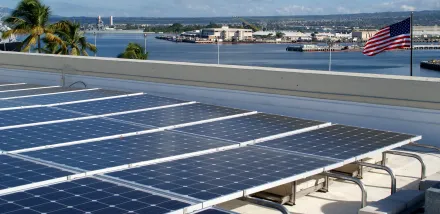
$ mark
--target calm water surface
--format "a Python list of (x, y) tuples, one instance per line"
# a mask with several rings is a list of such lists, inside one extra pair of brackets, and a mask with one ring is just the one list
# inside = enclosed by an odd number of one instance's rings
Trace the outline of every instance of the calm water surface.
[[(328, 70), (329, 53), (313, 53), (287, 52), (285, 49), (289, 44), (226, 44), (220, 46), (220, 64), (244, 65), (315, 70)], [(333, 53), (332, 68), (333, 71), (385, 74), (404, 75), (409, 75), (409, 67), (410, 51), (395, 51), (381, 54), (374, 57), (363, 56), (361, 52), (345, 52)], [(147, 49), (149, 53), (149, 59), (156, 60), (188, 62), (207, 63), (217, 64), (217, 45), (211, 44), (200, 44), (176, 43), (155, 39), (153, 35), (149, 35), (147, 42)], [(125, 46), (130, 42), (136, 42), (142, 45), (144, 44), (144, 38), (142, 34), (99, 34), (97, 38), (98, 56), (107, 57), (115, 57), (124, 50)], [(422, 69), (420, 69), (419, 63), (424, 60), (428, 60), (436, 58), (440, 58), (440, 50), (430, 50), (428, 51), (414, 51), (414, 75), (428, 77), (440, 77), (440, 72)], [(93, 35), (88, 34), (89, 42), (94, 43)]]

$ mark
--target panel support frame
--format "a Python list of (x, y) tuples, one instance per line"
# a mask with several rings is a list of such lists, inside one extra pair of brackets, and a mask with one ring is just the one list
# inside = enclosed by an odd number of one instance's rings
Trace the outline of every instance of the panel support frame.
[(249, 196), (246, 196), (242, 198), (242, 200), (248, 202), (259, 205), (265, 207), (275, 209), (279, 211), (283, 214), (290, 214), (290, 213), (283, 205), (273, 202), (262, 199), (257, 198)]
[(382, 166), (386, 166), (386, 158), (387, 154), (409, 157), (417, 159), (420, 162), (421, 166), (421, 177), (420, 175), (421, 180), (425, 179), (426, 177), (426, 166), (423, 160), (419, 155), (411, 153), (404, 152), (398, 151), (394, 151), (394, 150), (392, 151), (386, 151), (382, 153)]
[(391, 185), (390, 190), (391, 188), (391, 194), (393, 194), (397, 192), (396, 183), (396, 178), (394, 173), (392, 169), (386, 166), (382, 165), (373, 164), (364, 162), (356, 162), (356, 163), (359, 167), (359, 172), (360, 178), (362, 178), (363, 172), (363, 167), (367, 167), (384, 170), (385, 171), (390, 175), (391, 179)]
[(345, 180), (353, 182), (359, 186), (361, 190), (362, 194), (361, 203), (361, 208), (362, 208), (366, 207), (367, 203), (367, 192), (364, 184), (363, 183), (363, 182), (356, 178), (340, 174), (336, 173), (329, 172), (325, 172), (321, 174), (327, 177), (330, 177)]

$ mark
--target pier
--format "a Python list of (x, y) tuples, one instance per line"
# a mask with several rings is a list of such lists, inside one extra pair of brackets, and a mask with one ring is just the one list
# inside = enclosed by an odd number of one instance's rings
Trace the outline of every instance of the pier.
[[(414, 45), (413, 49), (416, 50), (440, 50), (440, 45), (438, 44), (435, 45), (433, 44), (429, 45)], [(411, 48), (407, 48), (405, 49), (409, 49)]]
[[(286, 51), (303, 52), (326, 52), (330, 51), (330, 47), (328, 46), (321, 46), (310, 44), (303, 44), (299, 45), (296, 45), (290, 46), (286, 48)], [(331, 46), (331, 51), (337, 52), (340, 51), (360, 51), (364, 48), (362, 48), (358, 46), (333, 46), (332, 48)], [(433, 44), (429, 45), (414, 45), (413, 50), (440, 50), (440, 45), (434, 44), (436, 45)], [(410, 48), (405, 48), (406, 50), (410, 50)]]
[(305, 52), (326, 52), (330, 51), (330, 50), (334, 52), (347, 51), (356, 51), (361, 49), (357, 46), (340, 46), (338, 45), (330, 47), (328, 46), (321, 46), (310, 44), (302, 44), (300, 45), (296, 45), (290, 46), (286, 48), (286, 51)]

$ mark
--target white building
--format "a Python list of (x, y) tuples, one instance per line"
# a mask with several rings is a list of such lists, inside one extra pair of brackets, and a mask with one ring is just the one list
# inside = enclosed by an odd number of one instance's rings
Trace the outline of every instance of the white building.
[(113, 20), (113, 16), (110, 16), (110, 23), (109, 21), (110, 26), (113, 26), (114, 25)]
[(354, 41), (366, 41), (375, 35), (378, 31), (376, 30), (357, 30), (352, 32), (352, 37)]
[(211, 39), (211, 40), (220, 39), (228, 41), (233, 40), (252, 40), (252, 33), (253, 33), (252, 29), (243, 29), (229, 28), (228, 26), (224, 26), (221, 28), (212, 28), (202, 29), (201, 36), (201, 37)]
[(440, 36), (440, 26), (435, 25), (437, 26), (414, 26), (414, 36), (419, 37), (425, 37), (423, 38), (432, 37), (436, 37)]

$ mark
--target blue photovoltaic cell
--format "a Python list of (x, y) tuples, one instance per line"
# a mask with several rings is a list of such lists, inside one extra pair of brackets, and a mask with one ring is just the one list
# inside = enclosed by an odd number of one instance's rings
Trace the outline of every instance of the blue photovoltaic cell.
[(265, 114), (261, 113), (258, 114), (230, 119), (181, 128), (176, 130), (190, 133), (194, 133), (200, 135), (212, 137), (239, 142), (244, 142), (287, 132), (298, 130), (323, 124), (324, 122), (289, 117), (277, 115)]
[(231, 194), (240, 191), (270, 183), (314, 170), (319, 170), (336, 162), (332, 161), (288, 153), (249, 146), (190, 158), (125, 170), (108, 174), (108, 175), (143, 185), (149, 186), (202, 200), (208, 200)]
[(151, 160), (168, 157), (216, 148), (231, 145), (222, 141), (209, 139), (183, 134), (172, 132), (158, 132), (153, 133), (102, 141), (56, 148), (47, 149), (38, 151), (29, 152), (23, 154), (31, 157), (53, 162), (58, 164), (62, 164), (71, 167), (75, 167), (84, 170), (94, 170)]
[(0, 150), (7, 151), (11, 151), (42, 146), (89, 139), (134, 132), (141, 131), (147, 129), (141, 127), (112, 121), (103, 119), (90, 119), (86, 120), (83, 120), (35, 126), (12, 129), (0, 130)]
[(414, 138), (415, 136), (404, 134), (382, 131), (349, 126), (339, 125), (334, 125), (329, 127), (273, 140), (258, 144), (256, 145), (266, 147), (298, 152), (325, 157), (345, 160), (359, 156), (380, 149)]
[(174, 125), (193, 122), (227, 116), (245, 113), (249, 111), (243, 110), (230, 108), (210, 105), (202, 104), (196, 104), (176, 107), (136, 113), (128, 114), (121, 115), (112, 117), (113, 118), (121, 120), (159, 127)]
[(77, 180), (57, 184), (7, 195), (0, 196), (0, 210), (2, 214), (29, 214), (33, 213), (40, 214), (116, 214), (124, 213), (145, 214), (163, 214), (180, 210), (191, 205), (188, 203), (123, 186), (119, 186), (113, 183), (103, 181), (91, 178), (85, 178)]
[[(72, 173), (60, 170), (59, 169), (50, 167), (32, 162), (4, 155), (0, 155), (0, 190), (3, 189), (29, 184), (66, 176), (71, 175)], [(3, 209), (0, 207), (0, 212), (4, 213)]]
[(1, 91), (15, 90), (24, 89), (34, 88), (43, 87), (48, 87), (46, 86), (30, 84), (11, 85), (5, 86), (1, 86), (1, 82), (0, 84), (0, 93), (2, 93)]
[(82, 89), (69, 88), (57, 87), (55, 88), (49, 88), (39, 89), (20, 91), (8, 92), (0, 93), (0, 98), (7, 98), (23, 96), (36, 95), (40, 94), (55, 93), (59, 92), (72, 91), (80, 90)]
[(22, 103), (18, 103), (16, 102), (4, 100), (0, 100), (0, 109), (6, 108), (19, 107), (24, 105)]
[(42, 122), (58, 120), (74, 118), (80, 117), (84, 117), (83, 115), (75, 113), (64, 111), (58, 110), (54, 108), (49, 108), (44, 107), (40, 108), (33, 108), (3, 111), (0, 114), (0, 127), (25, 124)]
[(78, 112), (97, 115), (104, 114), (134, 110), (169, 105), (187, 102), (185, 101), (149, 95), (140, 95), (138, 96), (134, 96), (112, 99), (105, 100), (95, 101), (84, 103), (73, 104), (58, 106), (60, 108)]
[(59, 94), (49, 95), (34, 97), (22, 98), (14, 99), (14, 101), (30, 104), (37, 105), (35, 104), (42, 105), (53, 104), (65, 102), (70, 102), (84, 100), (99, 98), (114, 96), (123, 95), (128, 93), (124, 92), (104, 90), (98, 89), (100, 90), (83, 91), (72, 93)]

